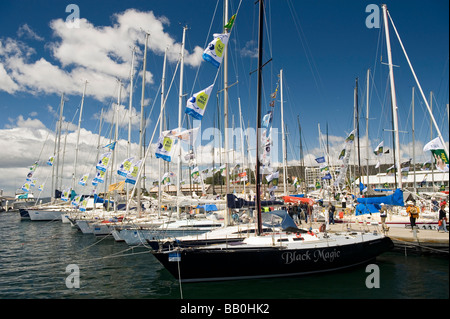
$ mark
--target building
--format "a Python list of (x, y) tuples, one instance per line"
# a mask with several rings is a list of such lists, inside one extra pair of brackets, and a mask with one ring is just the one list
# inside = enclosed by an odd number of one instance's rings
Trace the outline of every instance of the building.
[[(415, 187), (418, 192), (427, 192), (449, 190), (449, 172), (442, 172), (435, 170), (433, 172), (429, 171), (416, 171), (416, 173), (410, 171), (407, 176), (403, 176), (402, 181), (402, 187), (408, 189), (413, 191)], [(388, 175), (384, 172), (379, 174), (366, 176), (361, 176), (361, 178), (356, 180), (357, 185), (361, 181), (365, 187), (369, 184), (370, 189), (371, 188), (383, 189), (381, 188), (394, 189), (399, 185), (395, 175)]]

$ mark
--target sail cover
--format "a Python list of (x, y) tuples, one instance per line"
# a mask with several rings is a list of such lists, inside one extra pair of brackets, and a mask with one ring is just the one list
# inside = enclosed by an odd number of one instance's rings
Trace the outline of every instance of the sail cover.
[(386, 204), (387, 205), (400, 206), (404, 206), (403, 191), (400, 189), (396, 189), (396, 191), (391, 195), (378, 197), (360, 198), (357, 199), (358, 203), (363, 204), (374, 204), (378, 205), (382, 203)]
[[(233, 208), (252, 207), (256, 207), (256, 202), (254, 201), (247, 201), (241, 198), (239, 198), (232, 194), (227, 194), (227, 207), (229, 208)], [(284, 203), (280, 201), (261, 201), (261, 207), (267, 206), (280, 205), (284, 205)]]
[(299, 203), (301, 202), (309, 204), (307, 205), (312, 205), (314, 204), (314, 200), (309, 198), (300, 197), (294, 196), (283, 196), (283, 199), (285, 203)]
[(377, 204), (358, 204), (356, 207), (355, 212), (355, 216), (363, 215), (366, 214), (379, 213), (381, 206)]
[(263, 213), (263, 216), (267, 214), (268, 215), (275, 215), (281, 218), (281, 225), (280, 225), (283, 230), (289, 229), (294, 230), (298, 229), (297, 225), (295, 223), (293, 220), (285, 210), (276, 210), (272, 211)]

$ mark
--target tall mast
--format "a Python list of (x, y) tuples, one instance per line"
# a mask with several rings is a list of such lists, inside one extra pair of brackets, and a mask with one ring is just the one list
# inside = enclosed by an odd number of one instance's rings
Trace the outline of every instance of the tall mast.
[[(239, 111), (240, 129), (241, 133), (242, 131), (241, 138), (241, 145), (242, 163), (242, 168), (245, 173), (245, 162), (244, 147), (244, 143), (243, 124), (243, 120), (241, 110), (241, 102), (239, 97), (238, 100)], [(245, 184), (246, 184), (244, 180), (243, 185), (243, 192), (245, 196), (245, 191), (246, 189)]]
[[(164, 94), (165, 96), (165, 81), (166, 63), (167, 53), (167, 49), (166, 47), (164, 58), (163, 67), (163, 71), (161, 85), (161, 112), (162, 114), (164, 110), (165, 100)], [(158, 218), (160, 217), (161, 211), (161, 194), (162, 196), (161, 189), (161, 160), (159, 160), (158, 163)], [(161, 120), (159, 124), (160, 137), (162, 135), (163, 127), (163, 121)]]
[[(111, 172), (111, 183), (113, 183), (113, 176), (117, 176), (114, 172), (116, 165), (116, 158), (118, 138), (119, 115), (119, 108), (121, 104), (121, 95), (122, 83), (120, 79), (118, 81), (118, 98), (115, 112), (116, 114), (115, 123), (114, 144), (112, 145), (115, 145), (113, 151), (112, 159)], [(114, 210), (116, 213), (117, 209), (117, 202), (116, 198), (115, 197), (114, 203)], [(114, 198), (117, 193), (117, 190), (114, 190)]]
[(413, 160), (412, 158), (413, 164), (414, 178), (413, 182), (414, 184), (413, 185), (414, 193), (416, 193), (417, 195), (416, 179), (415, 151), (415, 110), (414, 91), (414, 87), (412, 87), (412, 131), (413, 151)]
[(257, 220), (257, 236), (262, 234), (261, 207), (261, 196), (260, 192), (261, 188), (260, 161), (260, 155), (261, 133), (261, 101), (262, 79), (262, 68), (263, 30), (264, 0), (259, 0), (259, 33), (258, 56), (258, 73), (257, 96), (257, 129), (256, 152), (256, 168), (255, 172), (256, 182), (256, 198)]
[[(127, 158), (129, 158), (131, 153), (131, 127), (132, 119), (131, 121), (132, 115), (132, 103), (133, 105), (132, 98), (133, 94), (134, 76), (134, 64), (135, 52), (135, 48), (133, 48), (132, 53), (131, 69), (130, 76), (130, 82), (129, 103), (129, 114), (128, 131), (127, 152)], [(127, 188), (128, 190), (128, 186), (127, 184)]]
[[(228, 142), (228, 130), (229, 132), (228, 125), (228, 56), (227, 52), (228, 50), (226, 45), (225, 49), (223, 61), (224, 65), (224, 120), (224, 133), (225, 155), (225, 162), (226, 168), (225, 166), (226, 176), (226, 194), (230, 193), (229, 192), (229, 165)], [(224, 0), (224, 12), (223, 17), (224, 21), (224, 25), (226, 25), (228, 21), (228, 0)], [(225, 214), (225, 223), (228, 224), (228, 214)], [(226, 34), (229, 30), (225, 28)]]
[[(355, 90), (354, 95), (354, 100), (356, 112), (356, 120), (357, 140), (357, 145), (358, 165), (358, 177), (361, 181), (361, 170), (360, 151), (360, 144), (359, 115), (359, 111), (358, 84), (358, 78), (356, 78)], [(360, 189), (360, 193), (361, 195), (361, 191)]]
[[(183, 82), (184, 62), (184, 58), (185, 38), (185, 34), (188, 26), (184, 26), (183, 28), (182, 45), (181, 49), (180, 74), (179, 97), (178, 128), (181, 129), (182, 117), (183, 90)], [(180, 183), (182, 179), (181, 176), (181, 142), (178, 147), (179, 152), (178, 156), (177, 177), (177, 217), (180, 218), (180, 209), (179, 205), (181, 193), (180, 188)]]
[(81, 104), (77, 131), (77, 138), (75, 154), (75, 158), (73, 171), (72, 180), (72, 189), (76, 188), (75, 187), (76, 170), (78, 157), (79, 145), (80, 129), (82, 117), (84, 102), (85, 95), (86, 91), (87, 81), (85, 81)]
[[(146, 33), (145, 40), (144, 58), (143, 65), (142, 83), (141, 98), (141, 114), (140, 125), (139, 148), (139, 159), (142, 160), (143, 158), (143, 145), (144, 123), (144, 112), (145, 83), (147, 55), (148, 40), (149, 34), (150, 33)], [(141, 181), (139, 181), (139, 184), (135, 186), (137, 186), (137, 203), (138, 208), (137, 209), (139, 214), (141, 211), (141, 199), (140, 201), (141, 193)]]
[[(58, 125), (56, 129), (55, 140), (55, 150), (54, 155), (57, 155), (56, 166), (56, 176), (53, 183), (53, 179), (52, 182), (52, 192), (53, 192), (50, 197), (55, 198), (56, 193), (56, 189), (58, 188), (59, 163), (60, 143), (61, 129), (62, 121), (62, 117), (64, 105), (64, 94), (63, 92), (61, 96), (60, 109), (60, 115)], [(55, 165), (51, 166), (53, 167), (52, 172), (54, 172), (55, 168)], [(57, 150), (57, 154), (55, 154), (56, 152)], [(53, 173), (52, 175), (53, 178)]]
[(287, 187), (286, 183), (287, 181), (286, 152), (286, 143), (284, 121), (284, 110), (283, 89), (283, 69), (281, 69), (280, 72), (280, 86), (281, 94), (280, 92), (281, 104), (281, 118), (282, 140), (282, 145), (283, 167), (283, 187), (284, 195), (287, 195)]
[[(134, 77), (134, 65), (135, 51), (135, 47), (133, 47), (132, 52), (131, 68), (130, 72), (130, 76), (129, 97), (129, 102), (128, 123), (128, 130), (127, 151), (127, 158), (130, 158), (131, 150), (131, 136), (132, 114), (133, 95)], [(129, 185), (130, 184), (126, 183), (126, 192), (128, 198), (129, 192)], [(128, 211), (127, 209), (127, 213), (128, 215)], [(127, 207), (128, 209), (128, 204)]]
[[(432, 184), (432, 191), (434, 192), (435, 183), (434, 172), (434, 158), (432, 153), (431, 156), (431, 166)], [(433, 106), (433, 93), (434, 92), (430, 91), (430, 112), (432, 115)], [(430, 140), (433, 140), (433, 131), (432, 120), (432, 116), (430, 118)]]
[(303, 191), (304, 175), (305, 177), (304, 171), (305, 167), (304, 169), (303, 149), (302, 140), (302, 134), (301, 125), (299, 120), (299, 116), (297, 114), (297, 119), (299, 131), (299, 136), (300, 158), (300, 166), (301, 164), (300, 171), (300, 182), (302, 186), (302, 193), (304, 190)]
[(383, 11), (385, 32), (387, 47), (390, 81), (391, 96), (392, 102), (392, 106), (393, 120), (395, 139), (395, 145), (397, 148), (396, 156), (397, 161), (396, 166), (396, 171), (399, 187), (401, 190), (403, 186), (402, 184), (401, 165), (400, 146), (399, 141), (398, 122), (398, 118), (397, 109), (398, 111), (397, 100), (395, 90), (395, 85), (393, 69), (392, 56), (390, 40), (389, 31), (387, 12), (387, 7), (384, 3), (382, 6)]
[(369, 190), (369, 153), (370, 155), (369, 148), (369, 83), (370, 73), (370, 69), (368, 69), (367, 72), (367, 78), (366, 97), (366, 149), (367, 173), (367, 190)]
[(102, 107), (101, 112), (99, 124), (99, 130), (97, 142), (97, 151), (96, 158), (96, 162), (97, 164), (99, 160), (100, 144), (102, 128), (103, 114), (103, 109)]

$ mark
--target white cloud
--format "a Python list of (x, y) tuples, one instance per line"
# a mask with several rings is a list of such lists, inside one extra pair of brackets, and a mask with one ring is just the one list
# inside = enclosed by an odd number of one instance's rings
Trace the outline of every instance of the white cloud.
[(241, 55), (244, 57), (257, 58), (258, 56), (258, 50), (256, 42), (257, 41), (251, 40), (247, 42), (246, 42), (245, 46), (241, 51)]
[(11, 94), (15, 92), (19, 89), (19, 87), (12, 79), (7, 73), (2, 63), (0, 63), (0, 90), (6, 91), (7, 93)]
[[(137, 47), (137, 61), (142, 60), (143, 56), (142, 48), (145, 40), (144, 30), (150, 33), (148, 49), (150, 53), (162, 55), (168, 47), (168, 62), (174, 62), (179, 59), (181, 47), (163, 28), (170, 23), (166, 17), (157, 17), (151, 12), (143, 12), (133, 9), (113, 15), (113, 26), (97, 26), (85, 19), (80, 19), (80, 28), (68, 28), (62, 19), (53, 20), (48, 24), (53, 31), (54, 41), (44, 45), (52, 54), (54, 61), (50, 61), (42, 57), (32, 59), (37, 51), (20, 41), (9, 38), (0, 40), (0, 89), (9, 93), (24, 91), (34, 94), (80, 94), (81, 88), (85, 80), (89, 81), (87, 95), (95, 98), (100, 101), (105, 101), (114, 96), (114, 89), (117, 78), (127, 82), (129, 77), (132, 53), (130, 48)], [(197, 46), (191, 54), (185, 49), (185, 61), (187, 65), (197, 66), (202, 62), (201, 54), (203, 50)], [(18, 31), (19, 37), (26, 38), (41, 39), (26, 23)], [(153, 74), (147, 70), (146, 79), (148, 83), (153, 83)], [(138, 68), (139, 63), (135, 63), (135, 74), (143, 73)]]
[[(129, 107), (124, 105), (119, 105), (117, 112), (116, 109), (117, 104), (113, 104), (110, 108), (103, 112), (103, 120), (108, 123), (116, 123), (115, 119), (118, 118), (119, 127), (128, 127), (129, 119), (130, 116), (129, 111)], [(138, 113), (134, 107), (131, 110), (131, 125), (135, 126), (140, 124), (140, 112)], [(94, 116), (95, 120), (100, 118), (100, 113), (96, 113)], [(118, 117), (116, 116), (118, 112)]]

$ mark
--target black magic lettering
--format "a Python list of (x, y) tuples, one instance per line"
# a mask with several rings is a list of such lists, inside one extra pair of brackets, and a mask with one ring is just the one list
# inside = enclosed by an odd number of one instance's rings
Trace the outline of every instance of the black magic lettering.
[(315, 250), (312, 254), (309, 250), (305, 252), (301, 253), (295, 252), (297, 251), (291, 252), (285, 252), (282, 254), (282, 258), (286, 264), (290, 264), (294, 262), (309, 261), (317, 262), (320, 261), (329, 262), (333, 262), (335, 259), (340, 257), (340, 251), (336, 249), (329, 251), (323, 249), (321, 250)]

